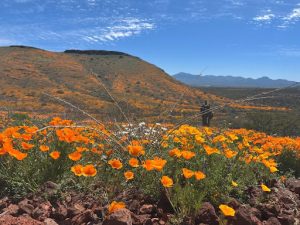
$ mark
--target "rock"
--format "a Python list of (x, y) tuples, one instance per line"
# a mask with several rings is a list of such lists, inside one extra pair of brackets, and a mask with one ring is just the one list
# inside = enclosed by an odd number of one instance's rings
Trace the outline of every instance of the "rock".
[(151, 215), (147, 214), (140, 215), (136, 215), (132, 213), (131, 214), (132, 220), (132, 224), (135, 225), (143, 225), (147, 223), (145, 222), (151, 221)]
[(264, 218), (277, 217), (278, 213), (279, 215), (280, 210), (280, 206), (278, 204), (268, 203), (264, 203), (266, 204), (262, 204), (258, 205), (258, 209), (261, 211), (263, 219)]
[(9, 202), (9, 201), (8, 197), (3, 197), (5, 198), (0, 199), (0, 211), (8, 206)]
[(236, 225), (262, 225), (262, 223), (257, 216), (258, 216), (259, 212), (257, 209), (249, 207), (250, 206), (242, 206), (236, 211), (235, 218), (233, 221), (233, 224)]
[(131, 212), (127, 209), (122, 209), (118, 210), (109, 215), (103, 222), (103, 225), (132, 225), (133, 223), (131, 215)]
[(300, 181), (299, 179), (295, 179), (292, 178), (288, 179), (286, 181), (286, 186), (293, 192), (299, 195), (300, 195)]
[(198, 213), (196, 214), (195, 221), (196, 224), (203, 223), (212, 224), (210, 225), (215, 225), (219, 224), (218, 222), (218, 218), (215, 211), (214, 207), (208, 202), (204, 202), (206, 203), (203, 203)]
[(59, 205), (54, 209), (56, 210), (52, 213), (52, 217), (58, 220), (63, 220), (67, 217), (68, 213), (68, 212), (67, 208), (62, 204), (60, 203), (56, 204)]
[(48, 201), (41, 203), (38, 207), (34, 209), (32, 213), (32, 217), (41, 221), (47, 218), (49, 218), (52, 211), (52, 206), (50, 202)]
[(149, 204), (146, 204), (142, 206), (139, 211), (141, 215), (142, 214), (150, 214), (154, 212), (155, 208), (153, 205)]
[(128, 209), (132, 212), (137, 213), (138, 213), (138, 212), (140, 208), (140, 201), (139, 201), (135, 199), (133, 200), (129, 203)]
[(57, 189), (55, 190), (59, 189), (59, 185), (51, 181), (47, 181), (44, 185), (45, 188), (50, 189)]
[(239, 208), (241, 204), (235, 199), (234, 198), (232, 199), (231, 200), (228, 204), (228, 206), (229, 206), (236, 210), (237, 209)]
[(164, 212), (173, 214), (174, 212), (174, 210), (171, 203), (170, 202), (165, 192), (162, 192), (160, 198), (159, 202), (157, 203), (157, 207), (163, 209)]
[(44, 224), (47, 225), (58, 225), (58, 223), (56, 223), (53, 219), (49, 218), (47, 218), (44, 220)]
[(92, 210), (89, 209), (77, 215), (71, 219), (71, 224), (76, 225), (81, 224), (85, 224), (89, 222), (93, 222), (97, 220), (97, 216), (94, 214)]
[(14, 216), (9, 215), (5, 215), (0, 217), (0, 225), (43, 225), (43, 223), (39, 221), (35, 220), (28, 216), (12, 217)]
[(295, 223), (295, 217), (292, 215), (288, 215), (282, 214), (277, 217), (277, 218), (281, 224), (282, 225), (294, 225)]
[(277, 218), (273, 217), (270, 218), (262, 224), (266, 225), (281, 225), (281, 224), (278, 220)]
[(27, 215), (31, 215), (34, 209), (34, 206), (30, 204), (29, 205), (29, 200), (27, 199), (26, 199), (22, 200), (22, 201), (18, 203), (18, 205), (22, 214), (22, 212), (29, 214)]
[(17, 216), (19, 212), (19, 206), (14, 204), (10, 204), (7, 208), (3, 209), (4, 213), (5, 211), (7, 215)]

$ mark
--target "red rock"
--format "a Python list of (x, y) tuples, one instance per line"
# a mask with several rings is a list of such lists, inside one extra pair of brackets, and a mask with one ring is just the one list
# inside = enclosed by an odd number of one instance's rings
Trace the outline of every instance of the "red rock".
[(277, 218), (281, 224), (282, 225), (294, 225), (295, 223), (295, 217), (292, 215), (288, 215), (282, 214), (277, 217)]
[(11, 215), (14, 216), (18, 215), (19, 211), (19, 206), (14, 204), (10, 204), (7, 208), (3, 209), (4, 213), (5, 211), (7, 215)]
[(286, 185), (291, 191), (296, 193), (296, 194), (300, 195), (300, 181), (299, 179), (295, 179), (291, 178), (286, 180)]
[(235, 218), (233, 221), (233, 224), (236, 225), (262, 225), (262, 222), (258, 219), (256, 214), (258, 213), (257, 210), (257, 209), (249, 207), (250, 206), (242, 206), (236, 211)]
[(14, 216), (9, 215), (5, 215), (0, 217), (0, 225), (43, 225), (43, 223), (39, 221), (35, 220), (28, 216), (12, 217)]
[(67, 209), (63, 204), (59, 203), (58, 204), (57, 203), (58, 207), (56, 207), (54, 212), (52, 213), (53, 217), (54, 218), (58, 220), (62, 220), (66, 218), (68, 214), (68, 210)]
[(149, 219), (150, 221), (151, 215), (147, 214), (140, 215), (136, 215), (132, 213), (131, 214), (132, 220), (132, 224), (135, 225), (141, 225), (145, 224)]
[(162, 192), (161, 195), (159, 202), (157, 204), (157, 208), (159, 208), (163, 209), (164, 212), (169, 213), (174, 213), (174, 210), (171, 203), (170, 202), (170, 201), (167, 196), (166, 193)]
[(266, 225), (281, 225), (281, 224), (278, 220), (277, 218), (273, 217), (270, 218), (262, 224)]
[(93, 222), (97, 220), (97, 216), (94, 214), (92, 210), (89, 209), (77, 215), (71, 219), (71, 223), (74, 225), (85, 224), (89, 222)]
[(47, 218), (49, 218), (52, 211), (52, 206), (50, 202), (48, 201), (41, 203), (38, 207), (34, 209), (32, 213), (32, 217), (41, 221)]
[(8, 197), (3, 197), (5, 198), (0, 199), (0, 210), (4, 209), (5, 208), (9, 205), (9, 201)]
[(53, 219), (49, 218), (47, 218), (44, 220), (44, 224), (47, 225), (58, 225), (58, 223), (56, 223)]
[(127, 209), (122, 209), (118, 210), (109, 215), (103, 222), (103, 225), (132, 225), (133, 223), (131, 215), (131, 212)]
[(141, 215), (142, 214), (150, 214), (154, 212), (155, 208), (153, 205), (149, 204), (146, 204), (142, 206), (139, 211)]
[(213, 225), (215, 225), (219, 224), (218, 222), (218, 218), (217, 216), (214, 208), (213, 205), (208, 202), (204, 202), (206, 203), (203, 203), (199, 211), (196, 216), (195, 223), (197, 224), (201, 223), (205, 223)]
[(18, 205), (22, 214), (22, 212), (24, 213), (28, 213), (26, 214), (31, 215), (34, 209), (34, 206), (30, 204), (29, 205), (29, 200), (27, 199), (26, 199), (22, 200), (22, 201), (18, 203)]

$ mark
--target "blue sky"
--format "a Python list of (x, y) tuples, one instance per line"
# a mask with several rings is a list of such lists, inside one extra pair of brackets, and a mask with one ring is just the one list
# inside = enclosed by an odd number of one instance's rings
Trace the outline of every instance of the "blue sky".
[(255, 77), (268, 76), (275, 79), (282, 78), (300, 81), (300, 0), (0, 0), (0, 46), (18, 44), (34, 46), (49, 50), (60, 51), (67, 49), (99, 49), (123, 51), (140, 57), (160, 67), (170, 74), (174, 74), (182, 71), (197, 74), (229, 75), (249, 77)]

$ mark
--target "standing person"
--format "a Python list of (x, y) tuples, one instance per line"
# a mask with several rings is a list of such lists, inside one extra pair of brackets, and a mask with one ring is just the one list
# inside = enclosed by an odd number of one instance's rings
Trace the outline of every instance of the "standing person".
[(206, 99), (204, 103), (201, 107), (200, 110), (202, 114), (202, 125), (208, 127), (210, 126), (210, 121), (213, 117), (213, 114), (211, 110), (210, 109), (210, 105)]

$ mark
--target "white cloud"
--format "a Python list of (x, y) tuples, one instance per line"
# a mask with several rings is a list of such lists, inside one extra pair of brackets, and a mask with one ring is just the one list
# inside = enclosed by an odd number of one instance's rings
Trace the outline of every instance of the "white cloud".
[(1, 39), (0, 37), (0, 45), (4, 46), (7, 45), (11, 45), (15, 43), (13, 40), (7, 39)]
[(269, 23), (273, 18), (274, 20), (275, 16), (273, 13), (269, 13), (269, 14), (262, 15), (254, 17), (253, 20), (259, 22), (264, 22)]
[(101, 41), (104, 42), (117, 40), (123, 38), (128, 37), (139, 34), (143, 31), (146, 30), (152, 30), (156, 27), (153, 23), (147, 22), (147, 21), (135, 18), (126, 18), (122, 20), (121, 20), (118, 25), (110, 26), (99, 32), (100, 34), (87, 35), (83, 37), (83, 39), (89, 42), (97, 42)]
[(300, 8), (294, 8), (292, 12), (288, 15), (283, 18), (284, 20), (289, 21), (296, 20), (300, 19)]

